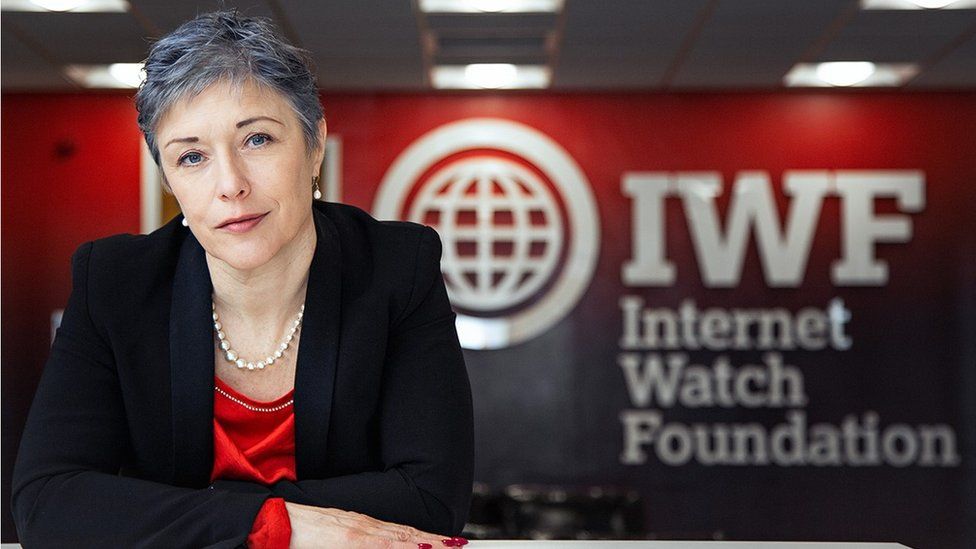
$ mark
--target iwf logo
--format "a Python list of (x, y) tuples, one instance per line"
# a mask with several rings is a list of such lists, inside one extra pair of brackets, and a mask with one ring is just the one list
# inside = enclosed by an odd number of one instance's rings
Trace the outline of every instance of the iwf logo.
[(458, 313), (457, 325), (461, 346), (470, 349), (499, 349), (531, 339), (549, 329), (574, 307), (590, 283), (598, 258), (600, 235), (598, 216), (592, 192), (583, 172), (565, 150), (549, 137), (525, 125), (498, 119), (468, 119), (444, 125), (422, 136), (402, 152), (387, 171), (373, 206), (373, 215), (381, 219), (402, 219), (433, 226), (443, 241), (442, 270), (451, 302)]

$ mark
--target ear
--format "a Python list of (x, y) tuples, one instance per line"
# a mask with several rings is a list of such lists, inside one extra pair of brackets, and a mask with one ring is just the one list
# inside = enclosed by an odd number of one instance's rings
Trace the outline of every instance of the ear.
[(173, 195), (172, 189), (169, 183), (165, 173), (161, 166), (158, 166), (158, 170), (159, 172), (161, 185), (164, 192)]
[(313, 168), (313, 171), (317, 172), (321, 166), (324, 160), (327, 132), (327, 125), (324, 117), (319, 120), (317, 126), (318, 138), (318, 145), (315, 151), (315, 155), (316, 163)]

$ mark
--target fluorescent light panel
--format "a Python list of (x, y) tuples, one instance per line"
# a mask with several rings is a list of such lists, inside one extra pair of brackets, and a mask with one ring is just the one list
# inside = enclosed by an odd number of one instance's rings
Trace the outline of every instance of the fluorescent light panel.
[(563, 8), (564, 0), (419, 0), (419, 7), (422, 12), (429, 13), (558, 13)]
[(109, 65), (70, 65), (66, 67), (66, 73), (74, 81), (87, 88), (114, 88), (129, 89), (138, 87), (145, 74), (142, 70), (143, 63), (118, 63)]
[(551, 75), (549, 67), (539, 65), (483, 64), (472, 64), (470, 65), (445, 65), (437, 66), (432, 69), (431, 78), (433, 86), (438, 89), (541, 89), (549, 86)]
[(902, 10), (945, 9), (976, 9), (976, 0), (870, 0), (861, 0), (861, 8), (867, 10)]
[[(784, 78), (784, 84), (789, 87), (895, 87), (899, 86), (918, 73), (918, 66), (914, 64), (871, 64), (874, 70), (865, 70), (864, 62), (832, 62), (830, 63), (801, 63), (794, 66)], [(846, 67), (848, 73), (843, 72)], [(857, 76), (858, 70), (862, 72)]]
[(101, 12), (103, 13), (126, 12), (129, 8), (129, 3), (125, 0), (3, 0), (2, 5), (2, 11), (24, 11), (31, 12), (64, 13)]

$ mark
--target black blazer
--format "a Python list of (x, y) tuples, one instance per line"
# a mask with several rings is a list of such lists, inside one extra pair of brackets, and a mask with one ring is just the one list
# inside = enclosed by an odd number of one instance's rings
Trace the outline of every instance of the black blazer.
[(294, 397), (297, 482), (283, 481), (269, 487), (243, 482), (208, 482), (213, 462), (214, 367), (210, 277), (202, 247), (177, 218), (148, 236), (121, 235), (84, 244), (73, 255), (73, 289), (28, 418), (13, 476), (13, 513), (24, 547), (241, 547), (264, 500), (273, 495), (298, 503), (349, 510), (441, 534), (459, 534), (467, 518), (473, 471), (473, 426), (470, 388), (439, 264), (441, 245), (435, 230), (414, 223), (379, 221), (348, 205), (317, 202), (313, 208), (317, 240), (309, 278), (303, 327), (298, 350)]

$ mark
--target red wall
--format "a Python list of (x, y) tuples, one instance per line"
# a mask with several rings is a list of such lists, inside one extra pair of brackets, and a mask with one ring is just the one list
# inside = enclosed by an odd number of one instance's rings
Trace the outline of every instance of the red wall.
[[(13, 368), (39, 371), (49, 343), (49, 318), (52, 310), (64, 307), (70, 288), (69, 256), (81, 242), (115, 233), (139, 231), (139, 133), (130, 96), (115, 95), (5, 95), (2, 100), (2, 293), (4, 373)], [(18, 357), (16, 366), (10, 359)]]
[(139, 231), (139, 134), (131, 98), (127, 95), (3, 95), (2, 100), (2, 316), (3, 457), (2, 526), (4, 543), (15, 538), (8, 507), (10, 472), (29, 404), (50, 345), (50, 314), (65, 305), (70, 289), (70, 255), (81, 242), (115, 233)]
[[(720, 206), (726, 209), (733, 174), (740, 170), (765, 170), (773, 178), (782, 217), (787, 203), (779, 190), (783, 169), (920, 169), (926, 173), (926, 210), (915, 216), (912, 243), (879, 247), (879, 257), (892, 263), (893, 283), (883, 288), (844, 290), (847, 302), (858, 306), (859, 353), (845, 361), (809, 358), (810, 382), (821, 420), (859, 407), (843, 400), (876, 399), (891, 421), (951, 422), (959, 429), (966, 470), (853, 472), (847, 469), (813, 474), (749, 469), (735, 477), (713, 469), (716, 492), (730, 482), (771, 490), (762, 512), (789, 537), (880, 538), (951, 540), (974, 536), (958, 516), (940, 525), (939, 505), (959, 512), (973, 497), (972, 451), (973, 376), (960, 367), (973, 350), (966, 322), (974, 318), (963, 297), (972, 296), (973, 246), (976, 160), (976, 95), (969, 93), (808, 93), (764, 94), (414, 94), (324, 94), (329, 130), (343, 139), (343, 200), (368, 210), (391, 162), (419, 136), (445, 123), (471, 117), (496, 117), (522, 122), (556, 139), (581, 166), (592, 185), (602, 222), (603, 246), (595, 279), (561, 334), (587, 331), (584, 339), (565, 338), (569, 353), (543, 338), (500, 355), (468, 354), (473, 385), (492, 398), (478, 399), (480, 480), (532, 481), (546, 478), (544, 472), (597, 476), (656, 485), (660, 497), (655, 526), (697, 532), (740, 523), (733, 489), (717, 495), (700, 486), (696, 494), (673, 469), (605, 469), (616, 464), (619, 443), (613, 427), (625, 396), (615, 361), (619, 319), (620, 266), (630, 255), (631, 203), (620, 191), (620, 174), (629, 170), (674, 171), (717, 170), (726, 178)], [(49, 346), (51, 312), (65, 305), (70, 288), (69, 255), (81, 242), (119, 232), (139, 232), (139, 133), (130, 94), (2, 96), (2, 333), (3, 441), (2, 542), (15, 540), (8, 509), (10, 472), (26, 413)], [(741, 289), (702, 290), (686, 230), (677, 211), (669, 223), (669, 257), (680, 265), (679, 284), (672, 288), (628, 289), (670, 304), (686, 293), (704, 302), (806, 303), (842, 294), (828, 282), (829, 265), (839, 255), (837, 200), (825, 206), (804, 288), (773, 291), (764, 286), (754, 249), (747, 258)], [(854, 486), (846, 502), (876, 502), (895, 497), (919, 500), (917, 506), (877, 506), (879, 526), (874, 531), (840, 517), (817, 523), (819, 499), (808, 498), (811, 512), (781, 503), (795, 497), (786, 487), (808, 486), (811, 491), (844, 483)], [(510, 433), (494, 437), (489, 426), (507, 429), (518, 420), (523, 437), (545, 442), (547, 448), (507, 452), (494, 442), (520, 440)], [(517, 382), (549, 384), (548, 393), (527, 391), (524, 402), (503, 400)], [(916, 374), (937, 387), (898, 398)], [(560, 441), (580, 441), (593, 434), (597, 443), (559, 453)], [(912, 515), (927, 526), (901, 526), (889, 507)], [(906, 342), (915, 354), (897, 361), (898, 346), (885, 350), (891, 340)], [(524, 379), (495, 374), (507, 360), (525, 374)], [(509, 410), (530, 410), (521, 418), (500, 417)], [(726, 530), (730, 536), (758, 537), (757, 532)], [(882, 202), (878, 211), (892, 212), (892, 204)], [(903, 315), (904, 323), (893, 320), (892, 309)], [(496, 394), (486, 390), (493, 381), (500, 385)], [(904, 489), (917, 479), (920, 490)]]

